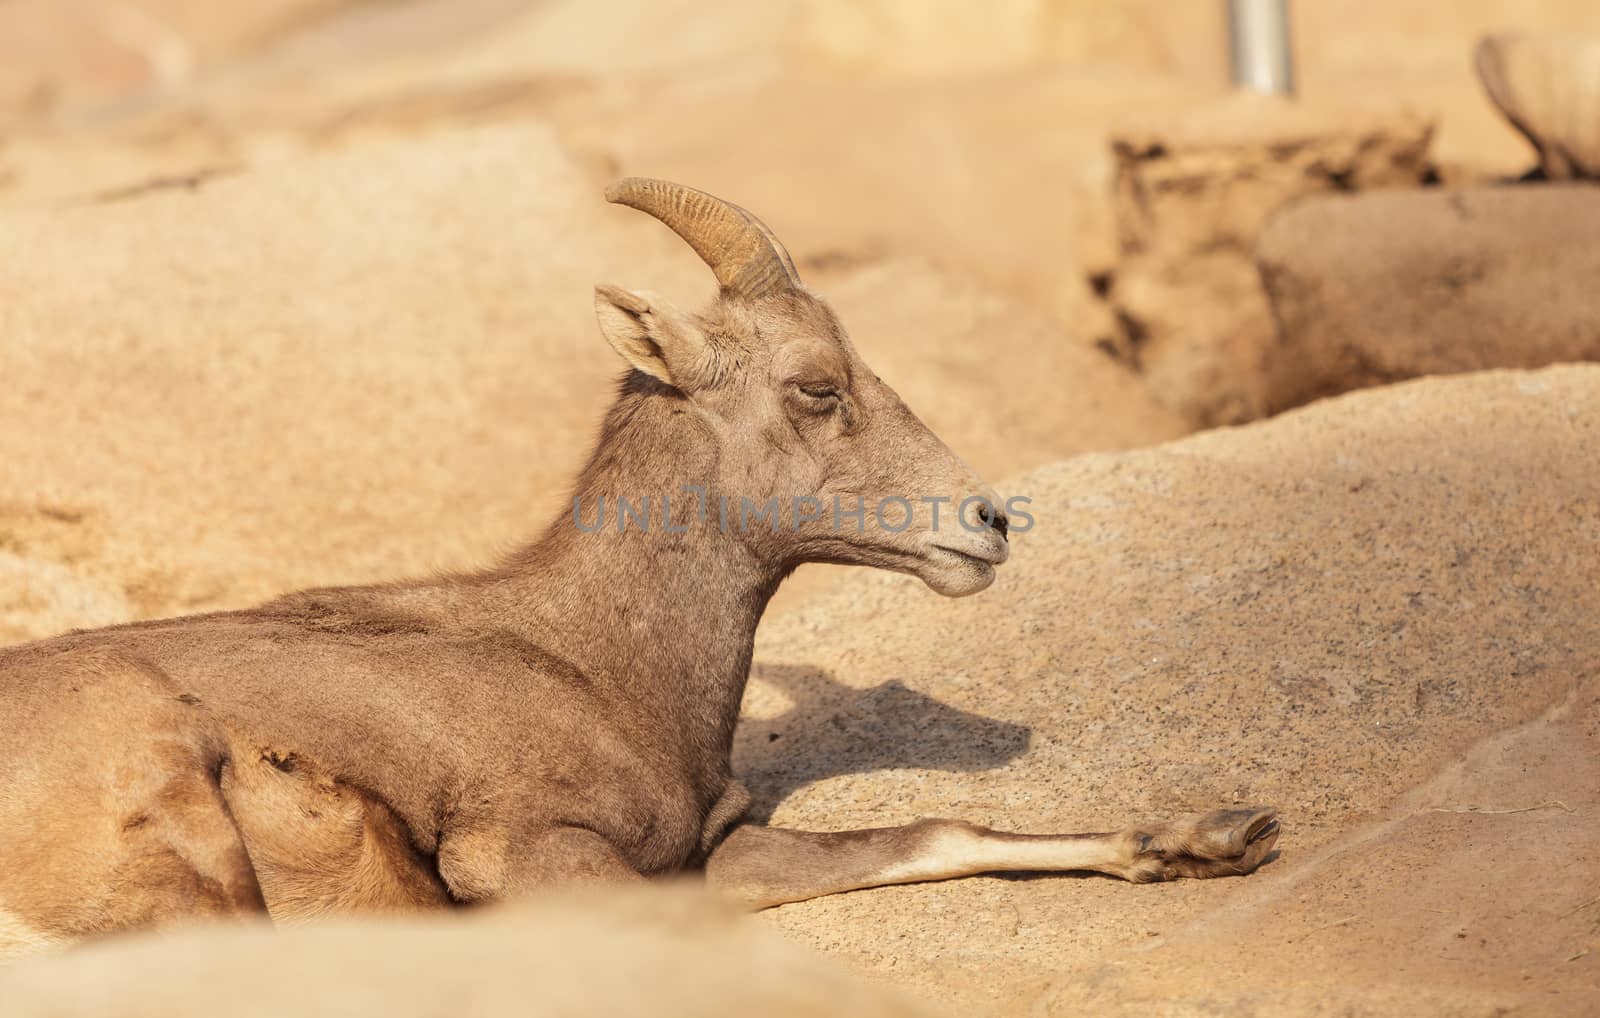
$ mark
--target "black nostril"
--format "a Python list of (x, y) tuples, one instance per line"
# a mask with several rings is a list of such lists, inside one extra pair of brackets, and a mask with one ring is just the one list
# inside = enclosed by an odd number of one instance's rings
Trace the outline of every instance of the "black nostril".
[(981, 522), (992, 529), (997, 530), (1003, 539), (1007, 539), (1008, 521), (1006, 515), (1001, 511), (985, 503), (980, 503), (977, 509), (977, 514)]

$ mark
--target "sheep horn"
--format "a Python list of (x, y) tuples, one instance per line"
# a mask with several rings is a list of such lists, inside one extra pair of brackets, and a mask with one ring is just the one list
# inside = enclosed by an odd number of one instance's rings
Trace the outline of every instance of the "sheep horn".
[(801, 285), (791, 257), (770, 229), (748, 211), (703, 192), (675, 183), (650, 178), (628, 177), (617, 182), (606, 190), (606, 201), (628, 206), (653, 216), (678, 234), (710, 267), (724, 291), (749, 299)]

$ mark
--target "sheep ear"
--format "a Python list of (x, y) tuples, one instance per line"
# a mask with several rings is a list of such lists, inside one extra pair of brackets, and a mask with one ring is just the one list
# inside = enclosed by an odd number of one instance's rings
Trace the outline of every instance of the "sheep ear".
[(647, 293), (636, 293), (601, 283), (595, 287), (595, 309), (601, 332), (612, 347), (635, 368), (685, 392), (697, 373), (696, 368), (702, 361), (706, 345), (705, 335), (687, 316), (658, 296)]

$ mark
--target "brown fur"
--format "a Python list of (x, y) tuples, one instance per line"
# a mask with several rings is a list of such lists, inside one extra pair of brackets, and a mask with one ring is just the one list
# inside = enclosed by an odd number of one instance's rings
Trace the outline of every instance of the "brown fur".
[[(711, 855), (713, 877), (728, 866), (722, 852), (772, 853), (816, 835), (723, 838), (748, 801), (729, 773), (730, 746), (761, 613), (783, 577), (804, 561), (855, 563), (912, 572), (946, 595), (983, 590), (1006, 555), (1003, 514), (988, 530), (954, 526), (954, 506), (971, 494), (996, 498), (863, 363), (825, 303), (799, 288), (753, 301), (725, 293), (704, 315), (683, 315), (652, 296), (601, 287), (596, 303), (605, 337), (633, 364), (575, 489), (589, 521), (599, 498), (672, 496), (677, 524), (694, 505), (681, 486), (698, 484), (712, 497), (711, 521), (676, 534), (658, 526), (584, 533), (568, 514), (494, 570), (382, 586), (303, 591), (251, 609), (80, 632), (0, 652), (0, 918), (40, 943), (199, 913), (262, 909), (289, 921), (343, 909), (378, 909), (495, 899), (556, 882), (629, 879), (677, 871)], [(787, 510), (794, 495), (845, 499), (908, 496), (916, 512), (899, 533), (869, 513), (862, 526), (797, 521)], [(718, 494), (785, 500), (780, 526), (725, 533), (716, 526)], [(815, 853), (798, 852), (813, 894), (855, 885), (883, 869), (849, 863), (850, 880), (816, 870)], [(909, 867), (921, 879), (970, 870), (971, 858)], [(950, 496), (939, 530), (922, 495)]]

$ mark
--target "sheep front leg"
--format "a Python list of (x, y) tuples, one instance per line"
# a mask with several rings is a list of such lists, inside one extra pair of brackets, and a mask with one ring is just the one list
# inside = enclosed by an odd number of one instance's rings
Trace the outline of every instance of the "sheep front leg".
[(931, 819), (900, 827), (824, 833), (745, 825), (735, 828), (712, 853), (706, 865), (707, 882), (757, 909), (858, 889), (1008, 871), (1097, 871), (1137, 882), (1243, 875), (1254, 871), (1270, 853), (1280, 830), (1275, 810), (1256, 807), (1197, 814), (1162, 823), (1133, 826), (1114, 833), (1031, 835), (998, 832), (960, 821)]
[(492, 829), (476, 829), (448, 835), (441, 843), (438, 859), (440, 873), (455, 900), (465, 903), (484, 903), (552, 887), (576, 884), (609, 884), (636, 883), (645, 879), (612, 843), (591, 829), (558, 825), (510, 839)]

